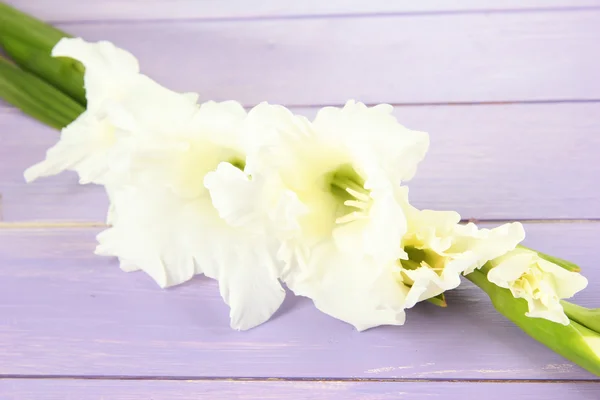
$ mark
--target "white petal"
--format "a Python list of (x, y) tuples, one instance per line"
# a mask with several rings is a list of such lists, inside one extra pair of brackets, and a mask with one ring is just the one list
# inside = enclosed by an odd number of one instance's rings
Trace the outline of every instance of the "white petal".
[(563, 308), (558, 299), (554, 302), (548, 308), (548, 305), (543, 305), (534, 300), (527, 298), (529, 312), (528, 310), (525, 315), (532, 318), (541, 318), (549, 320), (566, 326), (570, 324), (570, 321), (568, 317), (564, 312)]
[(261, 103), (249, 111), (244, 127), (245, 146), (249, 149), (246, 171), (251, 174), (260, 173), (278, 173), (289, 188), (295, 191), (322, 191), (322, 187), (315, 187), (323, 176), (349, 161), (346, 150), (339, 143), (331, 142), (326, 138), (316, 136), (309, 121), (305, 117), (294, 115), (284, 107)]
[(363, 104), (350, 101), (342, 108), (326, 107), (319, 111), (314, 121), (314, 126), (319, 134), (327, 136), (346, 144), (350, 150), (360, 169), (367, 176), (367, 180), (374, 179), (374, 175), (382, 172), (386, 175), (386, 179), (396, 184), (412, 178), (415, 174), (417, 165), (424, 157), (429, 145), (429, 137), (425, 132), (412, 131), (399, 124), (395, 117), (391, 114), (393, 107), (386, 105), (380, 105), (373, 107), (367, 107)]
[(557, 265), (542, 259), (538, 259), (538, 264), (541, 269), (552, 274), (554, 276), (557, 283), (555, 286), (557, 291), (556, 294), (561, 299), (567, 299), (572, 297), (580, 291), (586, 288), (588, 284), (588, 280), (583, 276), (580, 273), (569, 271)]
[(406, 301), (406, 308), (412, 308), (416, 303), (436, 296), (444, 292), (455, 288), (459, 286), (461, 282), (460, 275), (460, 271), (452, 271), (451, 268), (446, 267), (441, 276), (437, 274), (434, 270), (428, 267), (423, 266), (413, 270), (403, 270), (404, 273), (414, 282), (409, 290)]
[(105, 191), (108, 199), (109, 205), (106, 218), (106, 225), (113, 225), (118, 220), (118, 215), (116, 206), (114, 202), (115, 195), (114, 193), (118, 191), (111, 185), (105, 185)]
[(445, 211), (419, 210), (409, 205), (405, 206), (410, 227), (409, 229), (410, 239), (414, 239), (424, 244), (426, 248), (433, 250), (436, 254), (445, 254), (456, 239), (455, 230), (459, 225), (461, 218), (459, 214), (453, 211)]
[(242, 171), (229, 163), (220, 163), (216, 170), (207, 174), (204, 180), (205, 187), (209, 190), (214, 206), (221, 217), (234, 227), (243, 227), (250, 231), (272, 235), (276, 232), (287, 232), (299, 229), (298, 218), (306, 212), (305, 208), (292, 191), (286, 190), (276, 176), (264, 177), (260, 175), (256, 175), (251, 179)]
[(87, 42), (80, 38), (62, 38), (55, 46), (52, 50), (52, 57), (69, 57), (80, 61), (88, 69), (109, 70), (126, 71), (130, 73), (139, 73), (139, 65), (137, 60), (133, 55), (109, 42), (105, 41), (101, 41), (94, 43)]
[(333, 231), (333, 237), (338, 247), (341, 252), (349, 252), (369, 255), (382, 263), (394, 261), (401, 258), (406, 258), (406, 254), (400, 244), (407, 228), (407, 223), (401, 203), (408, 200), (403, 199), (402, 190), (397, 190), (398, 194), (391, 188), (384, 190), (372, 191), (371, 196), (373, 201), (366, 219), (356, 221), (336, 227)]
[(186, 128), (191, 125), (193, 117), (198, 113), (199, 107), (190, 94), (183, 94), (172, 91), (162, 86), (145, 76), (139, 75), (126, 92), (122, 93), (118, 100), (106, 104), (108, 117), (115, 126), (127, 131), (136, 131), (145, 138), (154, 135), (163, 135), (168, 136), (185, 132)]
[(406, 292), (405, 286), (397, 284), (392, 274), (392, 265), (378, 265), (371, 258), (359, 259), (339, 253), (335, 249), (323, 247), (314, 252), (310, 261), (313, 265), (308, 269), (314, 273), (308, 275), (295, 272), (285, 277), (285, 281), (288, 286), (295, 294), (311, 298), (318, 309), (325, 313), (350, 324), (360, 331), (381, 325), (401, 325), (405, 323), (404, 303)]
[(219, 164), (216, 170), (207, 174), (204, 179), (204, 185), (208, 189), (211, 196), (213, 205), (219, 213), (220, 217), (229, 223), (232, 227), (245, 227), (249, 229), (267, 228), (261, 225), (264, 210), (262, 202), (263, 187), (252, 182), (245, 173), (231, 164), (223, 162)]
[(381, 262), (394, 261), (404, 257), (405, 253), (400, 244), (403, 236), (406, 232), (407, 228), (407, 223), (401, 203), (408, 200), (403, 198), (403, 195), (397, 195), (391, 187), (389, 190), (373, 190), (371, 194), (373, 200), (373, 204), (369, 213), (369, 221), (364, 231), (365, 245), (365, 252)]
[(500, 263), (493, 268), (491, 268), (487, 275), (488, 280), (500, 287), (509, 288), (511, 283), (518, 279), (529, 270), (531, 264), (534, 260), (534, 255), (532, 254), (523, 253), (508, 257), (506, 260)]
[(232, 329), (247, 330), (257, 326), (267, 321), (281, 305), (285, 296), (285, 292), (278, 280), (278, 267), (274, 262), (263, 242), (257, 242), (240, 237), (239, 239), (224, 243), (220, 250), (215, 254), (217, 266), (211, 271), (207, 270), (205, 274), (218, 280), (221, 295), (226, 303), (230, 306), (230, 321)]
[(470, 250), (477, 255), (477, 260), (464, 271), (464, 276), (481, 267), (487, 262), (503, 255), (516, 248), (517, 245), (525, 239), (525, 232), (521, 223), (515, 222), (502, 225), (493, 229), (479, 229), (472, 223), (457, 226), (456, 230), (458, 234), (464, 236), (465, 240), (473, 240), (473, 244), (470, 246)]
[(297, 164), (303, 155), (299, 150), (313, 143), (314, 137), (310, 124), (306, 118), (292, 114), (288, 109), (282, 106), (273, 105), (263, 102), (254, 107), (248, 112), (248, 116), (244, 126), (244, 144), (250, 154), (257, 156), (260, 151), (260, 157), (254, 157), (255, 164), (249, 164), (249, 173), (263, 172), (275, 164), (280, 167)]
[(24, 174), (26, 181), (31, 182), (41, 177), (54, 175), (66, 170), (73, 170), (78, 172), (82, 183), (103, 183), (101, 178), (107, 169), (107, 152), (114, 144), (115, 140), (112, 128), (103, 121), (100, 121), (88, 112), (85, 112), (74, 121), (62, 130), (60, 140), (47, 151), (45, 160), (27, 169)]
[(210, 234), (211, 226), (207, 226), (205, 216), (196, 210), (204, 209), (211, 213), (210, 202), (185, 202), (165, 192), (150, 188), (145, 190), (137, 188), (112, 192), (112, 199), (119, 216), (113, 226), (98, 235), (99, 244), (95, 252), (100, 255), (116, 256), (120, 259), (124, 270), (131, 270), (133, 265), (149, 274), (161, 287), (173, 286), (188, 281), (194, 274), (202, 272), (194, 262), (194, 255), (204, 249), (205, 237)]
[(195, 116), (194, 125), (194, 129), (198, 131), (202, 131), (208, 140), (223, 147), (238, 150), (244, 149), (244, 153), (250, 151), (243, 144), (245, 139), (241, 131), (242, 125), (247, 115), (246, 111), (240, 103), (235, 101), (227, 101), (221, 102), (207, 101), (201, 105)]
[(139, 71), (139, 66), (136, 58), (126, 51), (115, 46), (111, 42), (102, 41), (95, 43), (88, 43), (80, 38), (62, 38), (55, 46), (52, 51), (53, 57), (69, 57), (80, 61), (85, 67), (84, 79), (88, 104), (88, 110), (95, 110), (106, 99), (119, 94), (130, 84), (132, 79)]

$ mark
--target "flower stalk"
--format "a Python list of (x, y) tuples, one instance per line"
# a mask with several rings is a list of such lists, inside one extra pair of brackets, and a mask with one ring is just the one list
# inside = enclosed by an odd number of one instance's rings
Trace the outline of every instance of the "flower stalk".
[(528, 309), (526, 300), (519, 298), (514, 298), (510, 290), (499, 287), (489, 281), (484, 266), (483, 270), (476, 270), (465, 277), (487, 293), (495, 309), (519, 327), (530, 336), (547, 347), (595, 375), (600, 376), (600, 334), (591, 328), (590, 320), (597, 321), (598, 310), (589, 310), (573, 305), (565, 307), (565, 311), (570, 319), (570, 324), (562, 325), (545, 319), (531, 318), (525, 315)]
[(59, 129), (67, 125), (83, 112), (86, 103), (83, 76), (84, 69), (81, 63), (73, 59), (51, 57), (52, 49), (61, 38), (70, 37), (67, 33), (15, 9), (0, 1), (0, 49), (10, 58), (0, 58), (0, 97), (43, 123)]
[(4, 98), (7, 102), (17, 107), (27, 114), (35, 118), (41, 122), (55, 128), (60, 129), (66, 126), (79, 116), (85, 110), (83, 106), (59, 90), (35, 76), (18, 68), (7, 59), (0, 57), (0, 97)]
[(68, 34), (48, 24), (18, 10), (3, 2), (0, 2), (0, 36), (10, 35), (19, 37), (31, 46), (50, 51), (55, 44), (63, 37), (69, 37)]
[(46, 81), (74, 99), (76, 101), (82, 105), (86, 105), (85, 93), (83, 79), (83, 73), (84, 67), (77, 61), (65, 57), (55, 58), (51, 56), (51, 49), (42, 48), (30, 45), (21, 38), (7, 34), (0, 36), (0, 45), (3, 49), (20, 68)]

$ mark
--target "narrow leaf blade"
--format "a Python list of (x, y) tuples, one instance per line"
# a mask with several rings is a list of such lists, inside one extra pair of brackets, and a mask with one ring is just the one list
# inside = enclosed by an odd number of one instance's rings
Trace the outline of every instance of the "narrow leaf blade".
[(4, 58), (0, 57), (0, 97), (29, 115), (43, 123), (59, 129), (64, 127), (73, 121), (85, 110), (83, 106), (71, 98), (34, 75), (20, 69)]
[(8, 35), (0, 36), (0, 44), (11, 58), (18, 65), (24, 70), (34, 74), (66, 93), (82, 105), (86, 104), (83, 75), (84, 67), (78, 61), (68, 58), (56, 58), (52, 57), (50, 51), (29, 45), (18, 38)]

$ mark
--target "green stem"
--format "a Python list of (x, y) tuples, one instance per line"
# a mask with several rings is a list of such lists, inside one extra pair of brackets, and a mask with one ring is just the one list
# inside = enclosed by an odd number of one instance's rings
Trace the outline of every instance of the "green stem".
[(3, 2), (0, 2), (0, 37), (8, 34), (15, 36), (32, 46), (42, 49), (50, 50), (62, 37), (71, 37), (66, 33), (50, 25), (22, 12)]
[(18, 38), (9, 35), (0, 36), (0, 44), (16, 64), (26, 71), (36, 75), (61, 90), (82, 105), (86, 104), (83, 75), (84, 69), (83, 65), (75, 60), (67, 58), (54, 58), (48, 50), (30, 46)]
[(27, 114), (48, 125), (59, 129), (64, 127), (73, 121), (84, 111), (84, 107), (57, 89), (33, 75), (21, 70), (0, 56), (0, 97), (5, 99), (9, 103), (17, 107)]
[(525, 333), (567, 359), (579, 365), (595, 375), (600, 376), (600, 335), (575, 321), (566, 326), (543, 319), (528, 317), (524, 314), (528, 311), (526, 300), (514, 298), (509, 290), (499, 287), (488, 281), (486, 275), (480, 271), (475, 271), (465, 277), (487, 293), (497, 311), (521, 328)]
[(66, 93), (85, 107), (86, 102), (83, 78), (84, 68), (79, 61), (64, 57), (55, 58), (51, 56), (52, 50), (59, 40), (70, 35), (40, 20), (19, 11), (0, 1), (0, 45), (8, 56), (22, 69), (37, 76)]

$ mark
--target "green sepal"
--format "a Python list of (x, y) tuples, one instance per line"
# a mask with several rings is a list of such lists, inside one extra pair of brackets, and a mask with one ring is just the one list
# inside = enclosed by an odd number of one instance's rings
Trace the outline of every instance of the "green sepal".
[(427, 299), (427, 301), (437, 306), (445, 308), (446, 306), (447, 308), (447, 304), (444, 293), (442, 293), (434, 297)]
[(576, 322), (595, 332), (600, 333), (600, 308), (591, 309), (587, 308), (565, 301), (561, 301), (565, 313), (571, 320)]

